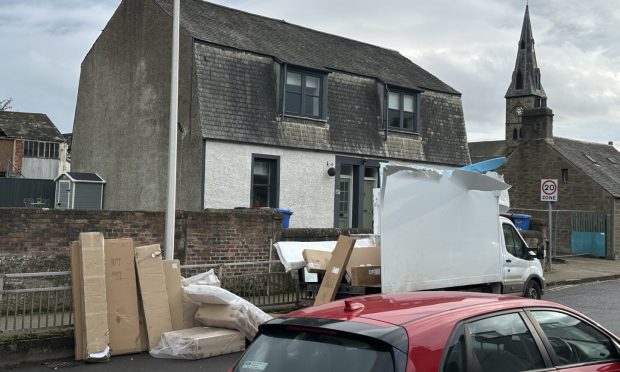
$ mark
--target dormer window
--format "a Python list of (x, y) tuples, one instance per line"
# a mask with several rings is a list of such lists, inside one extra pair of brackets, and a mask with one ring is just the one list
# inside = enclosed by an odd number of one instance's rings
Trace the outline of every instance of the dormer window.
[(289, 114), (317, 118), (323, 118), (323, 100), (324, 91), (323, 84), (323, 76), (318, 73), (304, 71), (300, 70), (288, 69), (286, 73), (285, 96), (285, 114)]
[(419, 94), (394, 91), (390, 91), (388, 94), (388, 125), (389, 129), (402, 130), (416, 132), (418, 131), (418, 120)]

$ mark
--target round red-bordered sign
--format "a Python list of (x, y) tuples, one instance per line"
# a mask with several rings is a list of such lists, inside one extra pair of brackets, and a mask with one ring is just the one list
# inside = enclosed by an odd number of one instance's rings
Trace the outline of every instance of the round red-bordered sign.
[(558, 183), (553, 180), (545, 180), (541, 185), (541, 192), (545, 194), (546, 195), (553, 195), (557, 194), (557, 184)]

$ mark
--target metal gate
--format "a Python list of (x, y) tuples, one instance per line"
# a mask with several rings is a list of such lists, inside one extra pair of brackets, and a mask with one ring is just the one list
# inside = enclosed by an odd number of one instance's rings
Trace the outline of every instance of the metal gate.
[(611, 225), (610, 221), (610, 217), (604, 214), (583, 212), (576, 212), (572, 214), (571, 223), (571, 252), (577, 254), (588, 254), (597, 257), (606, 257), (606, 251), (608, 232)]

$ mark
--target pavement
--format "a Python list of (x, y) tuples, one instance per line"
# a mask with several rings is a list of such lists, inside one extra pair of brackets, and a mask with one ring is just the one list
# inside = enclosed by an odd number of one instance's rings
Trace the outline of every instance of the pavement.
[(558, 262), (554, 259), (550, 271), (545, 271), (545, 278), (548, 287), (608, 280), (620, 279), (620, 260), (607, 260), (602, 258), (598, 258), (583, 256), (565, 256), (557, 260), (562, 262)]

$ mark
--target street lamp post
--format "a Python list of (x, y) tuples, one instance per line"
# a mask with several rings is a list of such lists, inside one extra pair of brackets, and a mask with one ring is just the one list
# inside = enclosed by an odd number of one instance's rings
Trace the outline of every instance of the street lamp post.
[(179, 26), (180, 0), (174, 0), (173, 14), (172, 52), (171, 75), (170, 119), (169, 128), (169, 146), (168, 169), (168, 183), (167, 204), (165, 222), (165, 259), (173, 259), (174, 253), (175, 210), (176, 190), (176, 169), (177, 147), (178, 104), (178, 86), (179, 64)]

